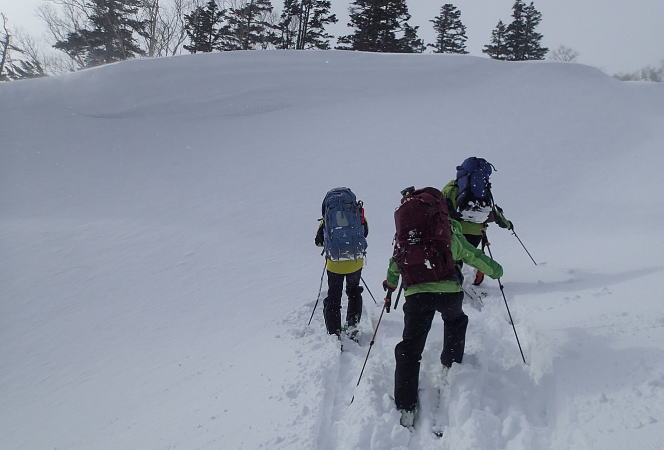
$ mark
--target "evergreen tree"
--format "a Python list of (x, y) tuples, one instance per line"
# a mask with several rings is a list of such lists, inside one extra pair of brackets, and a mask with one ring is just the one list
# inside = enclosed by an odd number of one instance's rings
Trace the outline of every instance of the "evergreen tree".
[(296, 48), (298, 38), (299, 20), (301, 13), (301, 6), (299, 0), (284, 0), (284, 3), (278, 26), (280, 34), (277, 47), (281, 49), (292, 49)]
[(215, 0), (210, 0), (205, 7), (200, 6), (195, 9), (189, 14), (184, 16), (185, 24), (185, 30), (190, 41), (190, 45), (185, 45), (182, 47), (192, 53), (203, 52), (210, 52), (224, 49), (224, 38), (227, 38), (228, 30), (227, 26), (224, 26), (224, 18), (225, 10), (220, 10)]
[(66, 39), (56, 42), (54, 47), (62, 50), (72, 57), (81, 56), (87, 67), (123, 60), (144, 54), (135, 40), (134, 33), (143, 34), (147, 22), (134, 19), (139, 9), (140, 0), (89, 0), (88, 6), (90, 11), (89, 18), (90, 29), (82, 29), (68, 34)]
[(521, 61), (525, 60), (526, 50), (526, 38), (527, 40), (525, 6), (523, 0), (515, 0), (512, 15), (513, 21), (507, 26), (506, 35), (506, 43), (508, 54), (508, 60), (517, 61)]
[(400, 52), (405, 53), (421, 53), (427, 48), (422, 39), (418, 38), (417, 34), (418, 26), (412, 27), (406, 22), (403, 29), (403, 36), (400, 40)]
[(329, 40), (332, 36), (325, 31), (325, 26), (338, 21), (335, 15), (330, 13), (331, 4), (329, 0), (284, 0), (284, 6), (279, 25), (280, 35), (278, 47), (284, 49), (294, 48), (299, 49), (330, 49)]
[(302, 16), (300, 22), (301, 26), (298, 33), (298, 49), (310, 49), (314, 48), (321, 49), (330, 49), (329, 41), (333, 36), (325, 31), (326, 24), (327, 25), (339, 22), (335, 14), (330, 14), (331, 2), (328, 0), (303, 0), (302, 5)]
[(501, 60), (507, 60), (509, 56), (509, 52), (507, 44), (507, 26), (500, 20), (492, 33), (491, 44), (485, 46), (482, 51), (490, 56), (491, 58)]
[(537, 60), (543, 59), (549, 49), (541, 47), (542, 35), (534, 30), (541, 21), (541, 13), (535, 9), (533, 2), (526, 6), (523, 0), (515, 0), (513, 7), (513, 22), (507, 27), (506, 40), (508, 51), (508, 59), (514, 61)]
[(542, 18), (542, 14), (535, 9), (533, 1), (528, 6), (524, 8), (525, 18), (525, 29), (526, 33), (525, 40), (525, 54), (524, 56), (526, 60), (543, 60), (548, 52), (548, 48), (546, 48), (541, 45), (542, 35), (534, 30), (541, 22)]
[(339, 44), (347, 44), (336, 48), (342, 49), (375, 52), (418, 52), (423, 50), (422, 40), (417, 39), (417, 27), (412, 27), (407, 23), (411, 19), (405, 0), (355, 0), (350, 7), (350, 21), (347, 25), (355, 30), (353, 34), (338, 38)]
[(466, 42), (467, 38), (466, 33), (466, 28), (460, 20), (461, 13), (452, 3), (447, 3), (442, 6), (440, 14), (432, 21), (437, 36), (435, 44), (429, 44), (429, 47), (433, 47), (435, 53), (451, 53), (466, 54)]
[(515, 0), (512, 16), (513, 20), (506, 28), (501, 20), (492, 34), (492, 43), (484, 48), (483, 52), (488, 54), (495, 59), (503, 59), (513, 61), (538, 60), (544, 59), (548, 49), (541, 46), (542, 35), (534, 30), (541, 21), (541, 13), (535, 9), (533, 1), (527, 7), (523, 0)]
[(277, 27), (271, 23), (270, 18), (273, 8), (270, 0), (247, 0), (244, 4), (234, 8), (230, 8), (228, 15), (228, 21), (230, 29), (230, 40), (229, 49), (242, 50), (246, 50), (258, 48), (266, 48), (271, 44), (279, 42), (275, 31)]

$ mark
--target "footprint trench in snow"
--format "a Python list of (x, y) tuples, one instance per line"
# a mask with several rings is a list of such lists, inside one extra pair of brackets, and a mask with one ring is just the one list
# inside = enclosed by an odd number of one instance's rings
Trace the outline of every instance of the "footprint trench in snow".
[[(402, 309), (384, 314), (360, 384), (356, 386), (381, 309), (372, 302), (364, 302), (364, 312), (360, 325), (359, 344), (346, 339), (343, 352), (339, 351), (339, 341), (326, 334), (322, 314), (317, 314), (307, 334), (330, 350), (326, 355), (334, 355), (320, 362), (324, 372), (323, 393), (319, 401), (319, 417), (314, 441), (319, 449), (425, 449), (429, 448), (480, 449), (508, 448), (516, 442), (536, 447), (543, 442), (554, 385), (550, 378), (545, 377), (536, 383), (521, 362), (511, 327), (504, 317), (502, 298), (497, 288), (487, 287), (483, 307), (480, 311), (467, 302), (463, 307), (470, 319), (466, 340), (466, 351), (463, 364), (453, 365), (443, 380), (439, 356), (442, 349), (443, 323), (439, 315), (435, 316), (423, 354), (420, 375), (420, 412), (414, 431), (410, 432), (399, 425), (399, 416), (393, 401), (394, 365), (394, 346), (400, 341), (403, 322)], [(519, 325), (518, 311), (513, 311), (515, 322)], [(442, 432), (442, 437), (436, 436), (433, 431)]]

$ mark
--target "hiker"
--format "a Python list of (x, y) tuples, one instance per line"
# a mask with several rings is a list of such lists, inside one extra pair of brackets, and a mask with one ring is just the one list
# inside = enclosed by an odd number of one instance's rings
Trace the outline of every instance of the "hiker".
[[(486, 229), (491, 221), (503, 228), (510, 230), (514, 229), (512, 222), (506, 219), (501, 208), (494, 203), (489, 178), (492, 172), (493, 165), (484, 159), (476, 157), (469, 157), (457, 169), (456, 178), (450, 181), (441, 191), (447, 202), (448, 208), (452, 217), (460, 222), (462, 231), (467, 241), (477, 248), (481, 242), (483, 250), (489, 244), (486, 240)], [(484, 272), (477, 270), (472, 284), (476, 286), (480, 285), (484, 278)]]
[[(343, 330), (352, 340), (356, 338), (357, 328), (362, 312), (362, 296), (363, 288), (360, 284), (363, 264), (367, 246), (368, 225), (364, 214), (363, 201), (356, 201), (356, 196), (348, 187), (331, 189), (326, 195), (322, 204), (322, 218), (315, 239), (315, 244), (324, 250), (328, 283), (328, 292), (323, 304), (324, 319), (327, 331), (340, 337)], [(346, 281), (346, 292), (348, 299), (346, 324), (342, 330), (341, 317), (341, 301), (344, 277)]]
[(396, 365), (394, 390), (396, 407), (401, 413), (401, 425), (412, 427), (418, 401), (417, 397), (421, 357), (435, 312), (440, 312), (444, 322), (443, 348), (440, 358), (443, 367), (448, 368), (454, 363), (461, 363), (464, 355), (465, 336), (468, 319), (462, 308), (463, 295), (460, 272), (454, 261), (461, 260), (494, 278), (502, 277), (502, 267), (479, 250), (467, 242), (457, 221), (449, 219), (447, 205), (438, 189), (431, 187), (415, 190), (411, 187), (403, 190), (401, 204), (395, 213), (396, 231), (394, 249), (383, 287), (387, 293), (385, 300), (387, 311), (390, 306), (392, 292), (398, 287), (400, 274), (403, 279), (402, 285), (405, 290), (404, 325), (402, 340), (395, 348)]

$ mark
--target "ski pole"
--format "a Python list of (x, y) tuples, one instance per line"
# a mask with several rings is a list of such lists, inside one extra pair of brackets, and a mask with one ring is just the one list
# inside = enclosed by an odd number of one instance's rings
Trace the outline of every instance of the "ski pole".
[(327, 261), (325, 261), (325, 262), (321, 276), (320, 284), (316, 302), (312, 311), (307, 327), (309, 326), (311, 322), (318, 303), (320, 298), (320, 295), (322, 291), (323, 277), (324, 279), (326, 265)]
[(364, 280), (362, 276), (361, 279), (361, 280), (365, 287), (369, 293), (375, 304), (377, 304), (377, 302), (375, 298), (368, 287), (367, 283)]
[(512, 233), (517, 239), (521, 245), (532, 261), (535, 265), (536, 266), (538, 265), (528, 250), (523, 243), (514, 230), (515, 229), (511, 229)]
[[(506, 298), (504, 291), (504, 287), (499, 277), (497, 280), (501, 291), (508, 314), (516, 339), (524, 364), (527, 364), (520, 342), (515, 326), (508, 304)], [(493, 258), (491, 250), (490, 245), (487, 245), (487, 250), (488, 248), (490, 258), (493, 260)], [(483, 230), (483, 238), (489, 243), (485, 233)]]
[[(355, 388), (360, 384), (363, 375), (369, 356), (371, 349), (375, 342), (375, 338), (382, 319), (384, 313), (388, 303), (385, 302), (382, 309), (372, 337), (362, 369)], [(355, 395), (354, 393), (349, 404), (349, 407), (353, 403)], [(391, 291), (388, 296), (391, 300)]]
[[(513, 224), (511, 229), (512, 233), (517, 239), (532, 261), (535, 265), (536, 266), (538, 265), (521, 240), (516, 233), (514, 229)], [(490, 192), (490, 197), (492, 206), (496, 209), (502, 213), (502, 210), (499, 206), (495, 204), (493, 197)], [(483, 230), (483, 236), (486, 238), (485, 232)]]

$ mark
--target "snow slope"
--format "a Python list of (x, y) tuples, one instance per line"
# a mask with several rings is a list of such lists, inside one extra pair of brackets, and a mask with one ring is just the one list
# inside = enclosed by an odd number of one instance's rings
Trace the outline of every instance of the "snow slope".
[[(469, 56), (257, 51), (130, 61), (58, 77), (0, 84), (0, 449), (428, 449), (664, 449), (664, 311), (662, 289), (664, 216), (661, 198), (664, 132), (664, 85), (618, 82), (589, 67), (569, 64), (499, 62)], [(365, 201), (370, 230), (368, 260), (363, 275), (374, 295), (380, 296), (393, 232), (393, 212), (403, 186), (442, 186), (455, 174), (455, 166), (470, 154), (484, 156), (499, 169), (492, 179), (496, 198), (539, 263), (535, 268), (512, 235), (494, 226), (489, 230), (494, 256), (505, 266), (504, 286), (528, 364), (523, 365), (497, 284), (488, 279), (483, 308), (468, 303), (467, 359), (450, 371), (439, 408), (436, 404), (442, 324), (436, 317), (421, 364), (421, 417), (413, 434), (399, 426), (392, 400), (394, 350), (403, 325), (402, 308), (384, 316), (361, 385), (354, 390), (380, 310), (366, 293), (361, 343), (340, 355), (336, 340), (325, 335), (320, 304), (311, 327), (304, 328), (315, 303), (323, 262), (312, 243), (322, 198), (327, 189), (347, 184)], [(429, 433), (434, 421), (445, 430), (440, 440)]]

